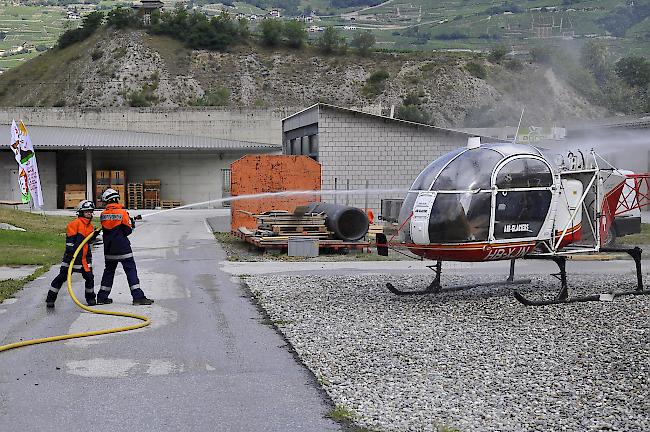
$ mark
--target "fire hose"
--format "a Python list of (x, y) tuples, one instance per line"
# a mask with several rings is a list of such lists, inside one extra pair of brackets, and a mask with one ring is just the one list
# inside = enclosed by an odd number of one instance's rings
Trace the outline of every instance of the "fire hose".
[(150, 317), (125, 312), (111, 311), (91, 308), (80, 303), (72, 290), (71, 275), (72, 277), (73, 264), (84, 245), (86, 245), (97, 232), (97, 230), (86, 237), (80, 244), (75, 251), (68, 269), (67, 280), (67, 286), (69, 294), (76, 305), (85, 311), (96, 314), (111, 315), (137, 319), (144, 322), (133, 325), (93, 331), (77, 333), (27, 340), (0, 346), (0, 352), (26, 346), (63, 340), (93, 336), (128, 331), (148, 326), (151, 322)]

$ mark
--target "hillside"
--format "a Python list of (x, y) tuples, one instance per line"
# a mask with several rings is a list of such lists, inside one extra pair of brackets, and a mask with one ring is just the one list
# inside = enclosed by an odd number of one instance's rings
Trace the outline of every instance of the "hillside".
[[(66, 106), (89, 107), (150, 106), (168, 107), (194, 105), (241, 107), (305, 107), (319, 101), (348, 107), (379, 106), (387, 113), (391, 105), (400, 106), (407, 94), (417, 99), (419, 109), (430, 114), (433, 124), (447, 127), (516, 124), (522, 108), (526, 107), (526, 122), (533, 124), (562, 122), (568, 118), (585, 118), (602, 116), (605, 110), (590, 104), (545, 67), (526, 64), (519, 70), (465, 54), (439, 53), (376, 53), (366, 58), (350, 54), (343, 56), (324, 56), (309, 48), (298, 50), (279, 49), (273, 50), (244, 46), (227, 53), (187, 49), (178, 41), (163, 36), (152, 36), (140, 31), (117, 32), (112, 30), (102, 30), (85, 41), (61, 50), (52, 50), (0, 76), (0, 106)], [(471, 76), (466, 67), (470, 62), (481, 63), (488, 73), (484, 80)], [(387, 78), (374, 83), (367, 81), (377, 71), (387, 71)]]

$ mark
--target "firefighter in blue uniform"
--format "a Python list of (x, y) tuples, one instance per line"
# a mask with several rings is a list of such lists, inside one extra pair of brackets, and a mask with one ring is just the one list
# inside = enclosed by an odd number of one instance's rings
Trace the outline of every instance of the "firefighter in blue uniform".
[(135, 261), (128, 237), (133, 230), (135, 221), (131, 219), (128, 213), (119, 202), (120, 197), (118, 192), (109, 188), (102, 195), (102, 200), (107, 204), (105, 209), (101, 214), (100, 219), (103, 231), (103, 237), (105, 266), (97, 299), (98, 304), (110, 304), (113, 300), (108, 297), (112, 288), (114, 276), (118, 263), (121, 263), (126, 275), (134, 305), (151, 305), (154, 301), (147, 298), (140, 287)]
[[(96, 304), (94, 289), (94, 276), (92, 270), (92, 259), (91, 244), (94, 239), (99, 233), (99, 231), (95, 231), (92, 222), (94, 206), (92, 201), (84, 200), (79, 203), (77, 210), (78, 217), (67, 225), (66, 234), (66, 247), (60, 269), (59, 273), (51, 283), (51, 287), (48, 292), (46, 300), (46, 304), (48, 308), (53, 308), (59, 291), (61, 287), (66, 280), (69, 266), (73, 265), (73, 272), (80, 272), (85, 281), (85, 294), (86, 302), (90, 307)], [(92, 240), (85, 244), (73, 263), (71, 262), (74, 253), (83, 240), (89, 235), (95, 233)]]

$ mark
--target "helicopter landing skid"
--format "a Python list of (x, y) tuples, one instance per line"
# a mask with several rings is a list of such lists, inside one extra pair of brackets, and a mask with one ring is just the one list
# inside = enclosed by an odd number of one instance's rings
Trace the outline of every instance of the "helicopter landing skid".
[(615, 298), (627, 295), (650, 295), (650, 290), (644, 290), (641, 269), (641, 256), (642, 250), (638, 247), (630, 249), (608, 248), (601, 248), (600, 251), (605, 252), (626, 252), (634, 259), (635, 263), (637, 278), (637, 286), (635, 290), (630, 290), (584, 296), (569, 297), (569, 293), (566, 275), (566, 256), (543, 256), (533, 255), (525, 257), (528, 259), (551, 259), (558, 265), (560, 272), (552, 275), (560, 280), (561, 286), (555, 298), (550, 300), (534, 300), (528, 299), (516, 290), (513, 295), (518, 301), (527, 306), (538, 306), (560, 304), (595, 301), (611, 301)]
[(392, 293), (399, 296), (408, 295), (420, 295), (435, 294), (445, 292), (451, 292), (480, 287), (513, 284), (526, 284), (532, 281), (529, 279), (514, 279), (514, 260), (511, 259), (510, 274), (506, 281), (498, 282), (489, 282), (455, 286), (446, 288), (442, 288), (440, 283), (441, 271), (441, 266), (442, 262), (438, 261), (436, 265), (426, 266), (436, 273), (436, 275), (434, 279), (428, 287), (422, 290), (415, 290), (403, 291), (396, 288), (393, 284), (389, 283), (386, 284), (387, 289)]

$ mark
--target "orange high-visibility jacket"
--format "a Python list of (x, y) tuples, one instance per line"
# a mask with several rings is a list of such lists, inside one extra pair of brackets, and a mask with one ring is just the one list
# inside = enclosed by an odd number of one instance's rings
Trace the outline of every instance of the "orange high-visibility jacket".
[[(62, 266), (69, 266), (74, 253), (85, 237), (93, 233), (94, 227), (88, 218), (79, 217), (67, 224), (66, 235), (66, 247), (62, 262)], [(92, 254), (90, 245), (90, 241), (83, 246), (81, 251), (77, 256), (72, 268), (78, 271), (82, 269), (87, 272), (91, 271), (92, 263)]]
[(106, 260), (120, 260), (134, 257), (128, 237), (132, 231), (132, 226), (130, 217), (127, 211), (119, 203), (112, 203), (107, 205), (105, 210), (101, 214), (100, 219), (103, 231), (104, 256)]

